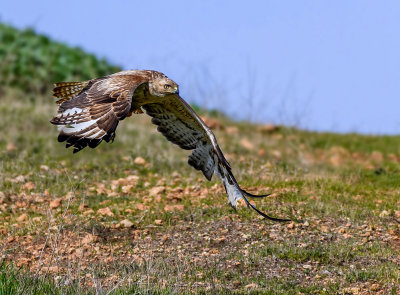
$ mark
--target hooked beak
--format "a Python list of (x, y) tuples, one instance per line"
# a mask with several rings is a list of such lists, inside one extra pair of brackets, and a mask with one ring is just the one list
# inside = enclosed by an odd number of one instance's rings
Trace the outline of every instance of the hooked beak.
[(179, 90), (178, 86), (174, 86), (173, 90), (174, 88), (174, 93), (177, 94), (179, 94)]

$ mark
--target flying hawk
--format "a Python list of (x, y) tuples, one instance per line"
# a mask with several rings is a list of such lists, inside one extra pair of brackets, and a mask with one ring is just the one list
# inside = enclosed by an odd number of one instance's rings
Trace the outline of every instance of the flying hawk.
[(53, 92), (53, 96), (57, 97), (59, 106), (58, 113), (50, 122), (58, 126), (59, 133), (58, 141), (67, 143), (66, 148), (74, 146), (74, 154), (87, 146), (94, 148), (104, 140), (108, 142), (113, 141), (118, 123), (133, 114), (146, 112), (152, 119), (152, 123), (158, 126), (157, 130), (163, 134), (168, 140), (184, 149), (193, 151), (189, 157), (188, 164), (201, 171), (209, 181), (215, 172), (222, 180), (228, 197), (228, 203), (235, 209), (239, 199), (243, 198), (247, 205), (265, 218), (275, 221), (289, 221), (285, 219), (273, 218), (263, 213), (248, 201), (247, 197), (256, 198), (261, 198), (269, 195), (253, 195), (240, 188), (232, 172), (230, 165), (224, 156), (213, 133), (210, 129), (194, 111), (179, 95), (178, 85), (162, 73), (148, 70), (130, 70), (116, 73), (111, 75), (82, 82), (64, 82), (56, 83)]

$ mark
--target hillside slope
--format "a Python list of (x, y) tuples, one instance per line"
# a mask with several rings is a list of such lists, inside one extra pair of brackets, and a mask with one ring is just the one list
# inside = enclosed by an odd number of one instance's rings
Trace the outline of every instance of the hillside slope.
[[(214, 130), (239, 182), (248, 190), (255, 193), (273, 193), (270, 198), (255, 201), (256, 207), (273, 216), (292, 218), (292, 223), (273, 223), (262, 219), (242, 204), (235, 213), (228, 205), (223, 187), (219, 180), (206, 181), (200, 173), (187, 165), (188, 151), (183, 151), (165, 140), (146, 115), (131, 116), (119, 125), (114, 144), (103, 143), (96, 149), (87, 148), (75, 155), (56, 140), (58, 131), (49, 122), (56, 109), (49, 91), (53, 80), (85, 79), (118, 69), (80, 50), (47, 40), (43, 49), (60, 55), (51, 62), (45, 58), (41, 61), (45, 72), (31, 80), (34, 69), (30, 54), (18, 55), (31, 50), (21, 48), (10, 50), (6, 58), (25, 59), (30, 71), (24, 72), (2, 68), (2, 96), (0, 106), (0, 243), (2, 263), (0, 267), (0, 288), (10, 287), (28, 294), (40, 294), (41, 290), (51, 290), (56, 294), (104, 294), (116, 287), (112, 294), (153, 293), (182, 294), (195, 293), (225, 294), (255, 292), (269, 294), (396, 294), (400, 291), (400, 200), (400, 136), (368, 136), (309, 132), (285, 127), (275, 128), (234, 121), (222, 117), (214, 118)], [(52, 62), (73, 61), (77, 55), (76, 62), (68, 62), (69, 70), (53, 70)], [(30, 31), (22, 33), (6, 26), (11, 33), (32, 35), (32, 41), (43, 38)], [(81, 69), (80, 61), (89, 58), (92, 69)], [(35, 93), (35, 99), (24, 99), (24, 92)], [(12, 263), (16, 270), (12, 271), (4, 266)]]
[(0, 23), (0, 89), (7, 87), (16, 88), (31, 96), (39, 94), (47, 94), (51, 89), (52, 83), (59, 81), (87, 80), (99, 76), (103, 76), (120, 70), (120, 68), (109, 63), (104, 59), (99, 59), (95, 55), (86, 53), (81, 48), (72, 48), (62, 43), (53, 41), (46, 36), (36, 33), (31, 29), (19, 30), (7, 25)]

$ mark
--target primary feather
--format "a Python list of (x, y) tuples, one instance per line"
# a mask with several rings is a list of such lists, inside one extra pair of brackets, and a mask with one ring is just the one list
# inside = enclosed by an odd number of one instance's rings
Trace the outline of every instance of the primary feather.
[(185, 150), (193, 150), (188, 160), (188, 164), (201, 171), (209, 181), (215, 172), (223, 182), (228, 198), (228, 203), (235, 209), (239, 199), (243, 198), (248, 206), (266, 218), (276, 221), (289, 221), (285, 219), (272, 218), (259, 211), (245, 197), (266, 197), (253, 195), (241, 189), (232, 173), (230, 165), (224, 156), (213, 133), (195, 112), (179, 95), (177, 84), (160, 72), (152, 71), (138, 71), (123, 71), (104, 77), (82, 82), (64, 82), (55, 84), (54, 95), (60, 99), (56, 102), (60, 103), (57, 115), (50, 122), (57, 125), (60, 132), (58, 138), (60, 142), (67, 142), (66, 147), (74, 146), (74, 154), (87, 146), (94, 148), (104, 140), (108, 142), (114, 139), (117, 126), (119, 122), (134, 113), (140, 113), (144, 110), (152, 119), (152, 123), (157, 125), (157, 130), (163, 134), (168, 140)]

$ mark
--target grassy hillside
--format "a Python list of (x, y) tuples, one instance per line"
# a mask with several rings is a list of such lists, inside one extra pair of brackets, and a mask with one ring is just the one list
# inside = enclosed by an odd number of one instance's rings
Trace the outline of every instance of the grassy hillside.
[[(187, 151), (183, 151), (165, 140), (145, 115), (132, 116), (120, 124), (114, 144), (103, 143), (96, 149), (86, 149), (74, 155), (56, 140), (58, 130), (48, 122), (57, 109), (49, 92), (43, 93), (55, 79), (50, 64), (46, 64), (44, 77), (32, 84), (35, 100), (20, 96), (26, 90), (19, 81), (3, 83), (3, 94), (0, 105), (0, 245), (1, 253), (0, 290), (2, 294), (146, 294), (229, 293), (283, 294), (398, 294), (400, 290), (400, 187), (400, 136), (368, 136), (309, 132), (283, 127), (276, 129), (242, 122), (238, 123), (223, 117), (213, 118), (214, 131), (239, 181), (245, 189), (255, 193), (269, 192), (274, 194), (269, 198), (255, 201), (256, 207), (273, 216), (292, 218), (291, 223), (274, 223), (263, 219), (241, 204), (236, 213), (228, 205), (222, 185), (215, 177), (210, 183), (200, 173), (187, 165)], [(49, 41), (49, 48), (60, 46), (65, 49), (62, 58), (69, 59), (80, 51)], [(69, 80), (77, 74), (72, 70), (65, 78)], [(114, 68), (108, 65), (104, 73)], [(7, 73), (5, 80), (12, 81)]]
[(99, 59), (92, 54), (89, 54), (78, 48), (72, 48), (62, 43), (52, 41), (46, 36), (35, 33), (32, 29), (18, 30), (10, 26), (0, 23), (0, 89), (4, 89), (8, 87), (16, 88), (31, 97), (38, 94), (47, 94), (51, 89), (52, 83), (59, 81), (87, 80), (97, 76), (101, 76), (121, 70), (118, 66), (111, 65), (104, 59)]

